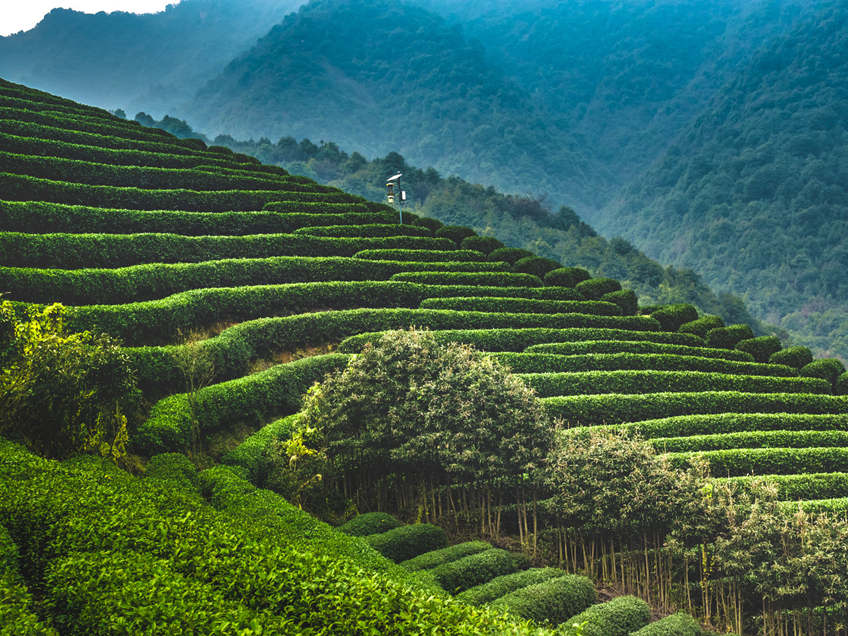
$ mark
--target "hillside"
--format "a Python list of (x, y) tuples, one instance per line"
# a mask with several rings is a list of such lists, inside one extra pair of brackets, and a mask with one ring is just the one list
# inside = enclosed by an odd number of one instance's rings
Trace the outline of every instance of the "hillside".
[(482, 234), (494, 236), (506, 244), (522, 248), (553, 260), (566, 260), (574, 265), (586, 268), (600, 276), (614, 278), (636, 291), (645, 304), (692, 303), (704, 312), (719, 315), (729, 322), (742, 322), (754, 325), (757, 333), (764, 333), (772, 328), (758, 324), (738, 298), (728, 294), (717, 294), (704, 284), (694, 271), (664, 267), (621, 239), (608, 240), (598, 234), (567, 207), (562, 207), (555, 213), (546, 207), (545, 202), (527, 197), (502, 194), (493, 188), (472, 184), (457, 177), (443, 177), (431, 167), (425, 170), (410, 165), (400, 154), (392, 152), (382, 158), (367, 160), (358, 152), (348, 154), (331, 141), (316, 145), (307, 138), (299, 142), (288, 136), (273, 143), (265, 138), (255, 141), (236, 140), (231, 135), (219, 135), (211, 141), (183, 121), (169, 116), (157, 121), (142, 112), (134, 119), (146, 126), (160, 128), (182, 138), (196, 138), (240, 152), (376, 202), (385, 200), (383, 180), (389, 174), (403, 173), (403, 188), (409, 192), (409, 211), (439, 220), (446, 224), (467, 226)]
[[(551, 634), (528, 619), (559, 626), (556, 633), (573, 636), (572, 621), (583, 624), (584, 636), (664, 633), (644, 599), (599, 594), (597, 587), (615, 585), (621, 594), (639, 594), (665, 614), (682, 606), (723, 630), (765, 619), (783, 628), (845, 619), (843, 542), (829, 533), (848, 508), (848, 375), (839, 361), (816, 360), (803, 348), (784, 349), (775, 338), (756, 338), (747, 325), (728, 325), (687, 305), (639, 308), (637, 296), (615, 280), (531, 255), (464, 228), (411, 214), (399, 225), (395, 210), (198, 140), (184, 140), (64, 99), (0, 80), (0, 290), (4, 292), (3, 320), (11, 311), (40, 316), (49, 302), (65, 303), (67, 327), (115, 336), (142, 393), (125, 429), (139, 478), (98, 457), (45, 460), (15, 444), (0, 442), (1, 614), (34, 633), (144, 632), (167, 624), (178, 632), (508, 633)], [(534, 403), (539, 420), (507, 435), (474, 422), (500, 416), (500, 403), (463, 419), (474, 442), (415, 439), (418, 448), (472, 454), (484, 469), (536, 458), (532, 478), (520, 470), (453, 484), (407, 483), (408, 474), (389, 473), (374, 485), (387, 502), (413, 492), (412, 504), (394, 510), (414, 523), (355, 537), (325, 525), (269, 489), (268, 459), (285, 441), (294, 441), (304, 391), (329, 372), (364, 359), (385, 331), (425, 326), (434, 342), (473, 344), (483, 365), (505, 364), (502, 378)], [(830, 511), (830, 522), (795, 514), (821, 536), (815, 556), (798, 548), (805, 576), (815, 576), (816, 595), (765, 598), (771, 589), (787, 589), (768, 555), (755, 555), (770, 578), (718, 567), (724, 537), (687, 527), (697, 552), (667, 552), (657, 519), (658, 501), (640, 499), (654, 484), (636, 472), (638, 488), (623, 495), (641, 505), (642, 525), (592, 535), (620, 518), (589, 511), (591, 524), (577, 527), (571, 510), (557, 511), (558, 491), (535, 472), (556, 469), (515, 441), (542, 448), (549, 438), (577, 446), (583, 437), (636, 429), (660, 457), (667, 476), (699, 457), (713, 472), (683, 471), (694, 495), (675, 514), (688, 522), (694, 509), (723, 492), (745, 499), (755, 476), (767, 476), (775, 488), (772, 510)], [(434, 524), (462, 505), (473, 512), (463, 529), (489, 545), (458, 536), (447, 550), (445, 531)], [(350, 434), (356, 456), (368, 460), (371, 452), (366, 421)], [(759, 546), (799, 535), (788, 520), (786, 535), (769, 527), (753, 538)], [(685, 570), (689, 601), (673, 596), (672, 570)], [(209, 360), (207, 382), (199, 383), (185, 361)], [(474, 452), (480, 440), (494, 440), (495, 456)], [(694, 636), (705, 632), (691, 618), (677, 617)], [(353, 468), (360, 479), (389, 464)], [(466, 592), (493, 602), (476, 608)], [(38, 337), (41, 326), (12, 337)], [(539, 429), (549, 416), (563, 422)], [(727, 592), (728, 577), (742, 588)], [(189, 456), (207, 467), (198, 473)], [(754, 504), (747, 513), (768, 513)]]
[(139, 15), (123, 12), (88, 14), (66, 9), (54, 9), (32, 30), (0, 39), (0, 76), (107, 108), (156, 109), (172, 110), (193, 96), (200, 86), (237, 55), (248, 48), (273, 25), (301, 4), (300, 0), (186, 0), (169, 6), (161, 13)]
[(818, 12), (808, 14), (794, 32), (766, 46), (735, 79), (725, 86), (702, 116), (693, 122), (644, 178), (625, 191), (598, 221), (599, 230), (620, 232), (658, 260), (698, 270), (708, 282), (742, 295), (757, 316), (789, 330), (803, 342), (845, 357), (848, 353), (844, 268), (847, 260), (843, 240), (847, 200), (845, 163), (848, 61), (844, 53), (848, 27), (845, 7), (839, 3), (821, 3)]

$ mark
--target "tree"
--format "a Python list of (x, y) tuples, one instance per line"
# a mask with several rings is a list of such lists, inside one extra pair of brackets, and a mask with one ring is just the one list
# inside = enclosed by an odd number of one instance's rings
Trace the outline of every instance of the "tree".
[(61, 305), (55, 304), (40, 310), (30, 309), (23, 318), (17, 315), (12, 303), (4, 302), (0, 307), (0, 365), (0, 433), (22, 441), (41, 454), (51, 457), (65, 457), (77, 452), (94, 452), (117, 459), (124, 455), (127, 438), (127, 421), (124, 412), (136, 395), (134, 374), (129, 358), (114, 338), (89, 332), (67, 333), (64, 323), (65, 311)]
[(463, 344), (439, 344), (431, 332), (415, 330), (388, 332), (376, 344), (368, 346), (343, 369), (312, 389), (305, 402), (303, 424), (323, 432), (328, 457), (348, 493), (362, 506), (417, 510), (418, 516), (434, 520), (448, 511), (480, 521), (483, 534), (498, 534), (500, 523), (499, 501), (516, 495), (526, 518), (528, 496), (532, 497), (534, 481), (551, 444), (553, 429), (533, 391), (499, 363)]

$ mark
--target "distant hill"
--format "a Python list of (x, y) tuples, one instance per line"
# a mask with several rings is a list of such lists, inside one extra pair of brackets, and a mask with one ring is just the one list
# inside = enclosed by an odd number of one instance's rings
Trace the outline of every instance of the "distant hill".
[(152, 110), (173, 108), (194, 94), (200, 85), (235, 56), (249, 47), (274, 24), (301, 4), (303, 0), (184, 0), (159, 13), (138, 15), (124, 12), (88, 14), (65, 9), (54, 9), (32, 30), (0, 39), (0, 76), (110, 108), (120, 107)]
[(807, 16), (792, 33), (764, 47), (747, 67), (716, 96), (707, 111), (693, 122), (659, 161), (596, 221), (601, 231), (620, 233), (662, 261), (697, 269), (708, 282), (744, 295), (757, 315), (805, 336), (805, 342), (848, 356), (848, 279), (844, 276), (848, 263), (848, 150), (848, 11), (843, 3), (819, 3), (820, 10)]

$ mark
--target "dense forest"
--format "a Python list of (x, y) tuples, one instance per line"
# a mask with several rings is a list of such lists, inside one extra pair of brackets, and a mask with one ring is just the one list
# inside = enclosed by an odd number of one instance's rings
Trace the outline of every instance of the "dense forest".
[(848, 109), (848, 15), (844, 3), (828, 3), (827, 7), (809, 17), (793, 32), (762, 51), (739, 76), (717, 96), (706, 113), (695, 121), (644, 178), (627, 190), (598, 225), (600, 230), (621, 233), (662, 261), (695, 268), (708, 282), (743, 295), (755, 314), (792, 332), (805, 342), (844, 356), (848, 353), (848, 282), (844, 275), (848, 262), (845, 238), (848, 227)]
[[(432, 217), (445, 223), (469, 226), (482, 234), (494, 236), (505, 243), (535, 252), (542, 256), (586, 268), (598, 275), (619, 279), (638, 292), (644, 304), (693, 303), (706, 312), (721, 315), (729, 322), (757, 323), (740, 299), (730, 294), (715, 294), (693, 270), (664, 267), (622, 239), (607, 240), (582, 221), (572, 209), (562, 206), (554, 213), (544, 200), (504, 194), (493, 188), (470, 183), (457, 177), (443, 177), (434, 168), (420, 169), (411, 165), (399, 154), (394, 152), (369, 161), (359, 152), (347, 153), (331, 142), (314, 143), (308, 139), (281, 138), (275, 143), (266, 138), (244, 141), (225, 134), (209, 140), (184, 121), (169, 116), (157, 121), (145, 113), (139, 113), (135, 119), (143, 125), (162, 128), (182, 138), (196, 138), (254, 156), (266, 163), (282, 166), (294, 174), (301, 174), (378, 202), (385, 201), (384, 179), (391, 174), (403, 172), (402, 182), (410, 197), (410, 211)], [(759, 332), (768, 328), (758, 324)]]

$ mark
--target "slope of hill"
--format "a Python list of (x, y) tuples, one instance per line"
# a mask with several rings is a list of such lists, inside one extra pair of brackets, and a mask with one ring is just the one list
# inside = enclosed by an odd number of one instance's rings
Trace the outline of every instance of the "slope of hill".
[(185, 0), (159, 13), (139, 15), (124, 12), (90, 14), (64, 9), (54, 9), (32, 30), (0, 39), (0, 76), (109, 108), (173, 109), (192, 96), (201, 85), (234, 57), (248, 48), (273, 25), (301, 4), (300, 0)]
[[(154, 457), (144, 481), (97, 461), (47, 462), (3, 441), (0, 445), (0, 528), (4, 551), (2, 586), (15, 585), (11, 602), (23, 621), (34, 622), (32, 589), (43, 619), (60, 631), (144, 631), (157, 623), (202, 632), (223, 624), (256, 631), (461, 631), (465, 633), (545, 633), (491, 609), (472, 610), (436, 588), (436, 581), (457, 581), (461, 566), (474, 573), (450, 592), (512, 574), (520, 562), (499, 550), (469, 555), (427, 577), (390, 562), (386, 546), (414, 532), (439, 532), (421, 523), (364, 542), (338, 534), (275, 495), (249, 484), (254, 458), (287, 429), (276, 418), (299, 411), (304, 390), (384, 331), (413, 325), (429, 327), (437, 340), (469, 343), (506, 364), (541, 396), (545, 409), (573, 427), (636, 427), (679, 464), (698, 452), (720, 476), (775, 475), (782, 500), (818, 510), (844, 511), (848, 505), (848, 447), (844, 440), (848, 378), (837, 365), (811, 361), (810, 352), (783, 350), (774, 338), (756, 339), (745, 325), (728, 326), (684, 304), (637, 314), (637, 298), (617, 282), (500, 246), (467, 229), (412, 215), (399, 225), (394, 210), (196, 140), (183, 140), (59, 98), (0, 80), (2, 151), (0, 155), (0, 288), (18, 307), (56, 301), (67, 303), (69, 325), (122, 337), (150, 409), (144, 420), (130, 429), (130, 446), (143, 456), (185, 451), (195, 442), (215, 457), (244, 439), (244, 432), (262, 429), (225, 458), (236, 470), (218, 466), (198, 474), (183, 456)], [(527, 596), (581, 592), (569, 612), (591, 626), (619, 623), (622, 636), (642, 627), (651, 617), (646, 603), (626, 596), (584, 609), (597, 598), (591, 584), (561, 577), (528, 589)], [(186, 394), (181, 355), (191, 347), (214, 360), (214, 383)], [(180, 334), (196, 329), (203, 337), (191, 346), (180, 341)]]
[[(758, 324), (739, 299), (729, 294), (716, 294), (702, 282), (694, 271), (664, 267), (621, 239), (608, 240), (600, 236), (568, 207), (561, 207), (555, 214), (541, 201), (527, 197), (503, 194), (490, 187), (471, 184), (457, 177), (444, 178), (432, 168), (422, 170), (408, 164), (402, 156), (395, 152), (369, 161), (356, 151), (349, 155), (331, 141), (317, 145), (306, 139), (299, 142), (289, 136), (274, 143), (267, 139), (240, 141), (229, 135), (219, 135), (213, 142), (248, 155), (376, 202), (386, 199), (382, 181), (388, 174), (403, 173), (403, 188), (409, 192), (410, 211), (434, 218), (446, 224), (469, 226), (481, 234), (494, 236), (506, 244), (525, 249), (544, 257), (561, 260), (586, 268), (600, 276), (615, 278), (638, 293), (644, 304), (692, 303), (704, 312), (719, 315), (729, 322), (755, 324), (757, 333), (765, 333), (773, 328)], [(169, 116), (157, 121), (142, 112), (135, 119), (146, 126), (160, 128), (182, 138), (195, 138), (214, 143), (183, 121)]]
[(698, 269), (708, 282), (741, 294), (757, 316), (790, 330), (808, 344), (848, 357), (845, 268), (848, 263), (844, 242), (847, 202), (845, 157), (848, 68), (845, 43), (848, 36), (848, 13), (841, 3), (820, 3), (820, 10), (806, 15), (801, 25), (789, 35), (765, 47), (741, 75), (725, 86), (705, 114), (695, 121), (644, 178), (629, 188), (598, 222), (600, 231), (619, 231), (659, 260)]

